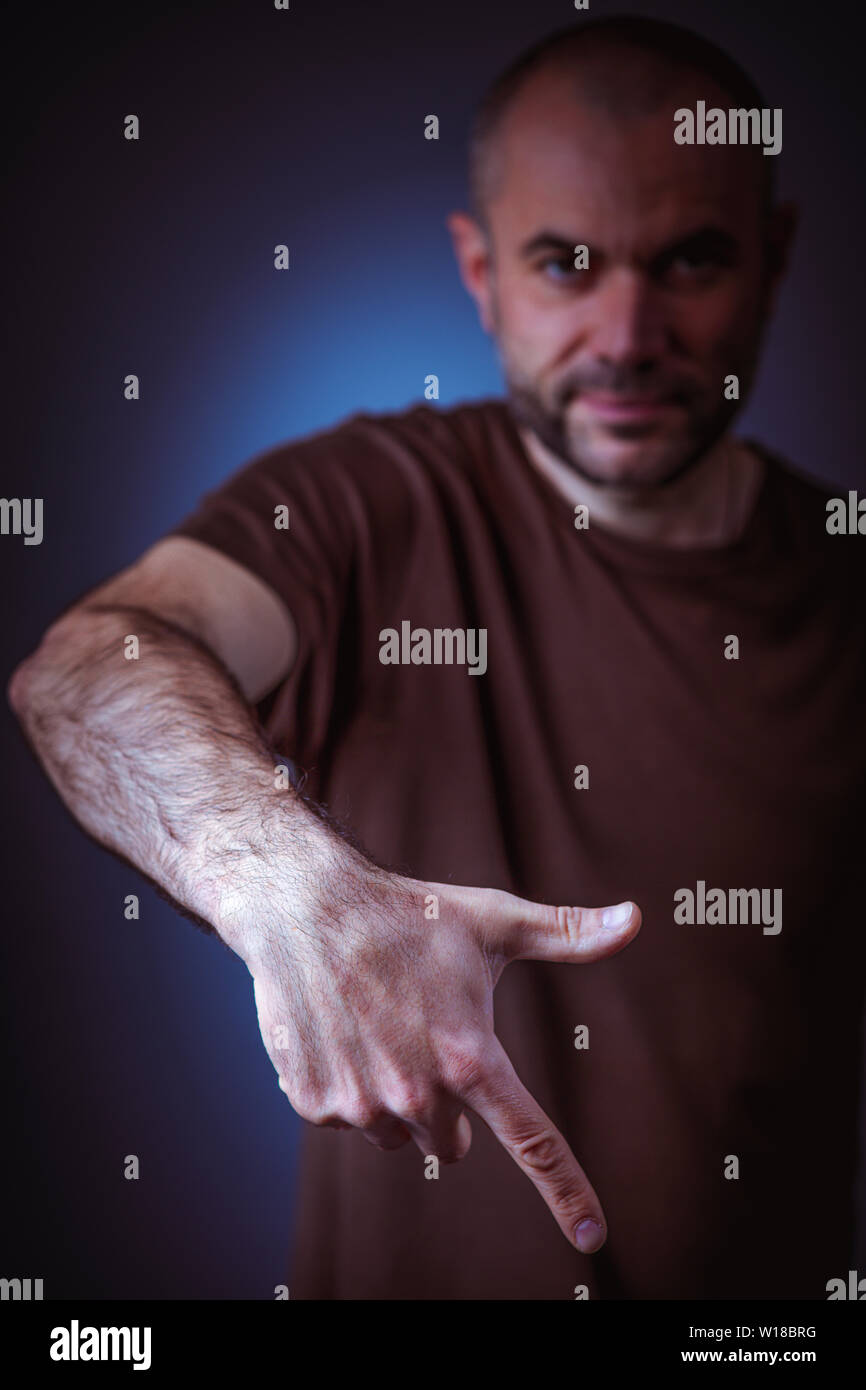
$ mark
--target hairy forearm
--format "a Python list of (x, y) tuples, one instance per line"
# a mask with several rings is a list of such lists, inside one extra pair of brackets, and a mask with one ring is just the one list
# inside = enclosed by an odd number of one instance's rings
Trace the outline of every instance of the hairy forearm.
[[(134, 865), (191, 915), (211, 926), (241, 955), (245, 944), (236, 938), (236, 921), (249, 921), (249, 899), (256, 890), (266, 902), (278, 860), (281, 894), (324, 872), (332, 861), (357, 855), (294, 791), (276, 769), (280, 761), (232, 677), (203, 642), (142, 608), (92, 605), (71, 610), (49, 629), (36, 652), (19, 667), (10, 686), (10, 700), (41, 764), (75, 819), (98, 842)], [(138, 658), (127, 659), (130, 635), (138, 639)]]

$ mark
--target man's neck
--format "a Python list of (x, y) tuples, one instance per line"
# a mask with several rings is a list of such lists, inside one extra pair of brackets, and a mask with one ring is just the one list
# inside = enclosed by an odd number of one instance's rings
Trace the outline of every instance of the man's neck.
[(591, 522), (630, 538), (678, 548), (720, 547), (733, 542), (742, 532), (752, 514), (766, 467), (762, 458), (729, 435), (723, 436), (694, 467), (666, 487), (627, 491), (589, 483), (546, 447), (528, 427), (519, 425), (519, 432), (531, 464), (573, 505), (586, 504)]

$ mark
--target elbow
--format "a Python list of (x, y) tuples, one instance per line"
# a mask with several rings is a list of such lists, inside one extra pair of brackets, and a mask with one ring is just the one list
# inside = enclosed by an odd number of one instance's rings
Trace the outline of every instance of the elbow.
[(29, 669), (30, 659), (26, 657), (13, 671), (7, 683), (6, 690), (7, 701), (14, 714), (21, 720), (27, 703), (29, 684)]
[[(65, 630), (66, 622), (65, 616), (47, 628), (34, 650), (22, 659), (9, 676), (6, 687), (6, 696), (8, 705), (21, 722), (32, 709), (35, 701), (41, 697), (46, 675), (52, 668), (59, 657), (55, 644), (55, 632), (61, 628)], [(62, 656), (62, 645), (59, 650)]]

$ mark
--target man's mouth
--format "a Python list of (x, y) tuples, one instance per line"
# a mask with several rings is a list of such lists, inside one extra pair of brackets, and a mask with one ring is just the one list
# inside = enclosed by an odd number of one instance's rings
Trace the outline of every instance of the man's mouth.
[(579, 394), (576, 400), (593, 414), (605, 420), (629, 422), (635, 421), (652, 420), (676, 407), (675, 401), (669, 396), (626, 395), (613, 393), (587, 392)]

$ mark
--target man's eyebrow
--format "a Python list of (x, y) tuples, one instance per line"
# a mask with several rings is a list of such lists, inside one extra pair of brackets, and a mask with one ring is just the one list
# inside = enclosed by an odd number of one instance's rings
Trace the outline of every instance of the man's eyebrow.
[[(649, 259), (653, 263), (670, 256), (687, 247), (694, 250), (731, 256), (736, 252), (738, 245), (737, 239), (723, 227), (712, 224), (704, 224), (677, 237), (653, 253)], [(572, 251), (575, 246), (584, 244), (579, 237), (569, 237), (551, 229), (543, 229), (517, 248), (520, 258), (530, 259), (541, 251), (548, 250), (560, 252)], [(591, 261), (593, 248), (588, 246)]]
[(549, 249), (560, 250), (567, 249), (571, 250), (576, 245), (582, 244), (579, 238), (570, 238), (549, 229), (544, 229), (535, 235), (518, 248), (518, 254), (523, 258), (528, 259), (541, 250)]
[(712, 224), (705, 224), (678, 237), (656, 252), (651, 259), (654, 264), (686, 249), (728, 258), (735, 256), (739, 248), (739, 242), (731, 232), (720, 226)]

